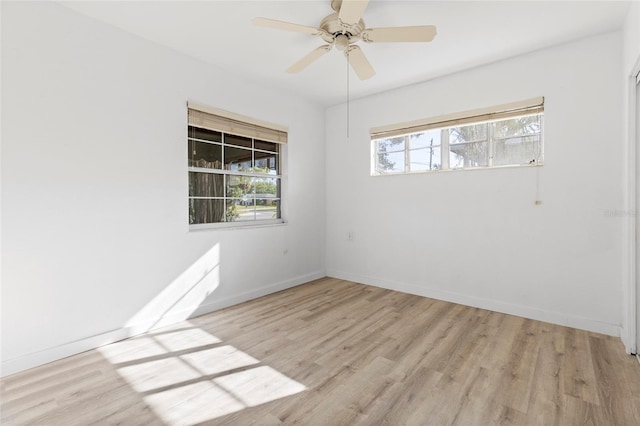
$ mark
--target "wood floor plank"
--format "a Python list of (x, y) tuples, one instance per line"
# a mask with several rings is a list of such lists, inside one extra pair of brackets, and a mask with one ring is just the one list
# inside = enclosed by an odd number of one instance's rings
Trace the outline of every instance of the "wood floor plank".
[(520, 329), (512, 343), (510, 350), (509, 359), (505, 367), (501, 378), (500, 387), (504, 396), (501, 399), (501, 403), (506, 406), (520, 412), (526, 412), (531, 394), (534, 372), (538, 351), (536, 346), (537, 338), (537, 329), (541, 323), (532, 321), (524, 321)]
[[(584, 401), (599, 405), (600, 401), (596, 383), (595, 373), (592, 362), (591, 348), (589, 342), (589, 333), (580, 330), (570, 329), (566, 329), (565, 335), (565, 343), (567, 354), (565, 362), (564, 387), (567, 394)], [(577, 354), (584, 354), (588, 356), (574, 356)]]
[(548, 324), (542, 324), (541, 334), (539, 338), (533, 381), (531, 387), (531, 395), (527, 412), (531, 413), (530, 418), (535, 424), (552, 425), (561, 425), (563, 421), (563, 413), (566, 408), (566, 394), (562, 378), (565, 373), (565, 342), (563, 336), (556, 331), (558, 327)]
[(565, 408), (563, 411), (561, 424), (578, 424), (588, 426), (594, 426), (614, 424), (606, 416), (605, 412), (597, 405), (583, 400), (570, 395), (565, 396), (566, 403)]
[(430, 419), (427, 415), (429, 409), (436, 400), (435, 384), (442, 378), (442, 373), (422, 367), (404, 381), (395, 383), (395, 388), (391, 388), (388, 397), (375, 402), (365, 417), (359, 418), (356, 423), (373, 425), (382, 424), (389, 425), (412, 424), (412, 420), (416, 424), (428, 424)]
[(620, 339), (331, 278), (325, 278), (228, 308), (24, 372), (0, 380), (0, 421), (3, 425), (174, 424), (266, 425), (297, 424), (324, 425), (490, 425), (499, 424), (536, 425), (640, 425), (640, 364), (624, 352)]
[[(611, 354), (611, 346), (607, 345), (608, 341), (605, 336), (601, 337), (591, 335), (589, 338), (595, 375), (598, 384), (597, 389), (600, 400), (600, 406), (604, 409), (607, 418), (611, 419), (614, 424), (640, 424), (640, 418), (638, 418), (633, 402), (630, 398), (627, 379), (620, 371)], [(625, 398), (621, 398), (620, 395), (625, 395)]]

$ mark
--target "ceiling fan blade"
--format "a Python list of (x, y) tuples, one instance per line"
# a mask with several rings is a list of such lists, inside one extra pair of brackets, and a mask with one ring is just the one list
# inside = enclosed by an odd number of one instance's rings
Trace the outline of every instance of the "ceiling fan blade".
[(363, 51), (359, 47), (355, 45), (351, 45), (345, 52), (349, 63), (358, 76), (360, 80), (365, 80), (370, 78), (375, 75), (375, 71), (365, 56)]
[(362, 39), (366, 42), (428, 42), (433, 40), (437, 33), (435, 26), (429, 25), (431, 26), (417, 26), (399, 27), (375, 28), (365, 29), (362, 34)]
[(338, 17), (343, 23), (352, 25), (359, 22), (370, 0), (342, 0)]
[(322, 32), (317, 28), (302, 25), (298, 24), (281, 21), (265, 18), (257, 17), (252, 20), (252, 23), (257, 26), (289, 31), (304, 33), (312, 35), (316, 35)]
[(327, 53), (331, 50), (331, 45), (324, 45), (315, 49), (308, 54), (300, 60), (288, 68), (285, 72), (292, 73), (297, 73), (301, 71), (309, 65)]

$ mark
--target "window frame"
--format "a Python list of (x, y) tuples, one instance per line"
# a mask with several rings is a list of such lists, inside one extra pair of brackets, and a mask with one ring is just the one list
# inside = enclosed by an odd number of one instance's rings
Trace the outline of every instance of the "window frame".
[[(287, 223), (284, 217), (284, 176), (286, 143), (259, 137), (252, 137), (227, 131), (214, 129), (209, 126), (202, 126), (194, 124), (188, 119), (187, 127), (187, 220), (189, 231), (195, 230), (218, 229), (245, 229), (255, 227), (282, 225)], [(228, 196), (227, 191), (230, 176), (240, 176), (261, 179), (275, 179), (277, 188), (275, 197), (267, 197), (271, 201), (277, 203), (276, 211), (278, 218), (266, 219), (235, 221), (227, 221), (227, 203), (231, 200), (239, 200), (244, 198), (232, 197)], [(191, 200), (222, 200), (224, 212), (222, 222), (196, 223), (191, 223)], [(190, 146), (192, 142), (203, 143), (220, 146), (220, 154), (221, 168), (213, 168), (192, 166), (190, 162), (191, 156)], [(205, 196), (191, 195), (191, 173), (201, 173), (221, 176), (223, 192), (221, 196)], [(225, 147), (231, 147), (251, 152), (251, 171), (228, 170), (225, 161)], [(257, 153), (270, 154), (275, 155), (276, 167), (276, 174), (255, 172)], [(220, 133), (220, 142), (193, 137), (190, 131), (192, 127)], [(226, 142), (226, 138), (230, 136), (243, 138), (251, 140), (251, 147), (235, 145)], [(275, 151), (255, 147), (260, 142), (267, 142), (275, 144)], [(254, 217), (257, 211), (257, 202), (263, 198), (257, 198), (254, 186), (252, 202)], [(238, 115), (234, 114), (233, 118), (235, 122), (239, 122)], [(251, 125), (251, 120), (242, 124)], [(189, 114), (193, 110), (189, 104)], [(283, 135), (286, 139), (286, 130)], [(200, 109), (196, 110), (200, 114)]]
[[(450, 118), (446, 117), (435, 118), (371, 129), (371, 163), (370, 172), (371, 176), (382, 176), (459, 171), (522, 167), (538, 167), (544, 165), (544, 98), (537, 98), (529, 101), (462, 113), (452, 114)], [(495, 165), (496, 141), (509, 138), (495, 138), (493, 123), (520, 118), (529, 116), (539, 116), (540, 130), (534, 135), (539, 136), (539, 155), (535, 162), (506, 164)], [(412, 171), (410, 165), (410, 138), (414, 135), (431, 131), (440, 131), (440, 168), (434, 169)], [(467, 167), (451, 167), (450, 160), (450, 145), (468, 145), (487, 142), (487, 165)], [(379, 170), (379, 155), (384, 153), (379, 151), (378, 141), (404, 137), (405, 162), (403, 171), (393, 171), (385, 172)], [(486, 125), (487, 139), (468, 141), (458, 144), (451, 144), (451, 128), (470, 126), (479, 124)], [(510, 110), (505, 107), (519, 104), (518, 107)], [(516, 136), (523, 138), (531, 135), (526, 135)], [(408, 130), (403, 134), (402, 129)]]

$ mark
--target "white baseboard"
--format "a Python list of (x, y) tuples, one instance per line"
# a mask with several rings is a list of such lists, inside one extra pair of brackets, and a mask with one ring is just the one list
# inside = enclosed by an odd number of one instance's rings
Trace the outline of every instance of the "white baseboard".
[(191, 316), (192, 317), (203, 315), (207, 313), (250, 300), (280, 291), (312, 281), (326, 277), (325, 270), (301, 276), (288, 280), (249, 291), (204, 305), (200, 305)]
[(0, 377), (4, 377), (41, 365), (125, 339), (137, 335), (144, 333), (152, 329), (171, 324), (208, 313), (276, 292), (312, 281), (326, 276), (325, 271), (318, 271), (273, 284), (268, 285), (209, 303), (197, 306), (177, 312), (173, 312), (169, 315), (144, 323), (128, 326), (63, 344), (3, 361), (0, 365)]
[(546, 322), (618, 337), (621, 337), (621, 325), (602, 322), (586, 318), (505, 302), (471, 296), (425, 287), (379, 279), (374, 277), (335, 270), (327, 270), (327, 276), (402, 292), (464, 305)]

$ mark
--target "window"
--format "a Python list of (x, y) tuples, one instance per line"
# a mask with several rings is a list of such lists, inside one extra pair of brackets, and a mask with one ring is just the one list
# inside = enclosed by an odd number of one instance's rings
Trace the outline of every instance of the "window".
[(188, 148), (189, 200), (189, 224), (194, 228), (217, 226), (232, 226), (282, 222), (281, 209), (281, 192), (282, 169), (281, 147), (287, 137), (286, 131), (279, 129), (273, 129), (252, 123), (256, 121), (229, 113), (204, 107), (195, 108), (190, 103), (187, 144)]
[(453, 170), (504, 166), (541, 165), (543, 161), (543, 97), (531, 100), (487, 109), (472, 111), (451, 116), (372, 129), (372, 175), (397, 174), (445, 170)]

